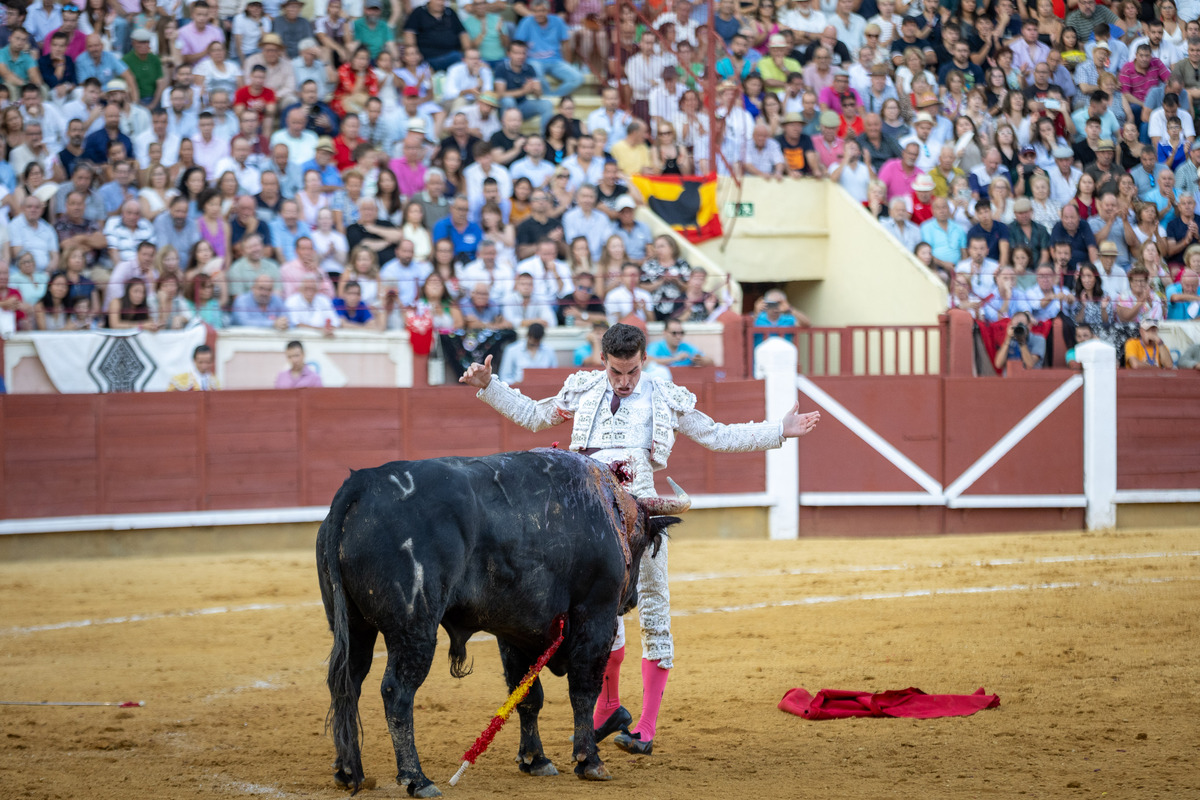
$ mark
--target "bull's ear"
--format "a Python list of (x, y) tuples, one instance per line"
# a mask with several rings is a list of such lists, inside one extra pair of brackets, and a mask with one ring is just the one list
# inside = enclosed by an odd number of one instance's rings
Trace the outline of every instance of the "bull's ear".
[(662, 544), (663, 538), (668, 536), (667, 530), (673, 525), (683, 521), (678, 517), (670, 516), (656, 516), (654, 517), (649, 517), (647, 523), (647, 539), (652, 547), (651, 557), (657, 557)]

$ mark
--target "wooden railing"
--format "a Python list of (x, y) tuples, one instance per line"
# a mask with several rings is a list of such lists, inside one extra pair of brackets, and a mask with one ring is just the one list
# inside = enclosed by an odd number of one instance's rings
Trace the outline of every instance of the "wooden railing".
[(753, 348), (767, 336), (783, 336), (798, 347), (800, 373), (814, 377), (839, 376), (914, 376), (947, 374), (949, 327), (944, 317), (937, 325), (851, 326), (833, 328), (817, 327), (754, 327), (752, 317), (746, 317), (743, 339), (743, 351), (747, 370), (753, 363)]

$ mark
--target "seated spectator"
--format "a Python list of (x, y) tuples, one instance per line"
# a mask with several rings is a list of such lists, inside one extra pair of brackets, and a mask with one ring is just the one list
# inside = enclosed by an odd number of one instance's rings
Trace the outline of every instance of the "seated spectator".
[(1171, 285), (1166, 292), (1166, 301), (1168, 309), (1167, 319), (1176, 320), (1195, 320), (1200, 319), (1200, 274), (1192, 267), (1185, 267), (1180, 273), (1178, 281)]
[(153, 226), (141, 216), (140, 205), (137, 200), (129, 199), (121, 206), (120, 215), (109, 218), (104, 228), (104, 234), (107, 242), (109, 258), (114, 265), (134, 259), (139, 245), (152, 239), (154, 234)]
[(597, 318), (604, 319), (606, 312), (602, 299), (594, 293), (595, 278), (590, 272), (579, 272), (574, 275), (574, 291), (560, 298), (557, 307), (558, 325), (572, 327), (587, 327)]
[(1164, 320), (1164, 308), (1162, 302), (1151, 288), (1151, 278), (1149, 270), (1139, 263), (1128, 271), (1129, 293), (1118, 297), (1115, 310), (1118, 322), (1125, 324), (1138, 324), (1147, 320)]
[(194, 314), (193, 309), (180, 291), (180, 276), (176, 273), (168, 273), (160, 276), (155, 287), (155, 291), (149, 294), (147, 300), (152, 317), (162, 330), (178, 330), (184, 328), (192, 321)]
[(651, 166), (650, 150), (646, 137), (646, 125), (639, 120), (632, 120), (626, 128), (626, 136), (612, 145), (612, 155), (622, 173), (627, 176), (643, 173)]
[(934, 197), (931, 205), (933, 216), (921, 226), (922, 240), (931, 244), (934, 264), (951, 272), (964, 256), (967, 244), (966, 231), (950, 218), (950, 205), (947, 199)]
[(700, 351), (683, 340), (685, 333), (683, 325), (679, 320), (668, 320), (664, 326), (664, 339), (653, 343), (647, 350), (647, 357), (653, 362), (669, 368), (693, 366), (697, 367), (710, 366), (713, 362)]
[(524, 369), (553, 368), (557, 366), (557, 357), (552, 349), (542, 343), (547, 329), (539, 322), (533, 322), (527, 327), (525, 342), (516, 341), (505, 349), (501, 365), (500, 379), (511, 385), (519, 382), (524, 378)]
[[(215, 391), (221, 388), (214, 371), (215, 363), (215, 356), (211, 347), (207, 345), (200, 345), (193, 350), (192, 371), (171, 377), (166, 391)], [(196, 5), (204, 5), (204, 0), (197, 0)]]
[(302, 343), (294, 340), (287, 343), (285, 352), (289, 367), (278, 374), (275, 383), (275, 389), (321, 388), (323, 384), (320, 376), (310, 363), (305, 362), (305, 351)]
[[(195, 317), (216, 330), (220, 330), (227, 326), (226, 318), (221, 307), (221, 300), (217, 295), (217, 285), (213, 277), (203, 272), (193, 277), (189, 283), (189, 287), (186, 298)], [(228, 296), (228, 289), (227, 284), (222, 290), (223, 295)]]
[(8, 270), (11, 287), (20, 292), (22, 297), (41, 298), (47, 293), (48, 273), (37, 271), (33, 254), (26, 250), (19, 250), (15, 255), (12, 269)]
[(356, 280), (346, 280), (341, 287), (341, 296), (333, 299), (333, 308), (340, 320), (342, 326), (354, 328), (373, 330), (382, 330), (386, 322), (384, 316), (373, 314), (368, 304), (362, 301), (362, 289)]
[(334, 329), (341, 326), (342, 322), (329, 296), (318, 291), (321, 284), (314, 274), (305, 274), (298, 282), (298, 290), (286, 298), (285, 305), (291, 327), (315, 329), (321, 331), (325, 336), (332, 337)]
[(1125, 366), (1130, 369), (1167, 370), (1174, 369), (1170, 348), (1163, 343), (1158, 333), (1158, 322), (1153, 319), (1145, 319), (1139, 323), (1139, 336), (1126, 341), (1124, 348)]
[(833, 111), (823, 111), (820, 117), (821, 135), (813, 140), (814, 149), (821, 167), (821, 176), (829, 173), (841, 160), (844, 154), (845, 140), (836, 135), (841, 124), (841, 118)]
[[(757, 328), (782, 327), (790, 328), (799, 327), (809, 327), (811, 323), (808, 317), (801, 312), (792, 308), (784, 292), (779, 289), (770, 289), (755, 302), (753, 311), (756, 315), (752, 327)], [(763, 341), (765, 335), (755, 332), (754, 343), (755, 347)], [(795, 343), (794, 336), (790, 333), (783, 336), (787, 341)], [(772, 332), (766, 338), (781, 335)]]
[(654, 307), (654, 300), (648, 291), (640, 287), (642, 271), (636, 264), (628, 263), (621, 270), (621, 284), (609, 290), (604, 299), (604, 303), (610, 324), (615, 324), (631, 314), (635, 315), (644, 322), (648, 320)]
[(1019, 311), (1009, 320), (1004, 337), (997, 348), (993, 361), (994, 368), (1001, 375), (1010, 360), (1015, 360), (1026, 369), (1038, 369), (1042, 367), (1046, 349), (1046, 339), (1032, 331), (1032, 319), (1027, 311)]
[(540, 323), (545, 327), (554, 327), (556, 323), (556, 314), (552, 308), (534, 295), (535, 281), (533, 274), (523, 270), (516, 276), (512, 292), (501, 302), (503, 315), (515, 328), (523, 328), (535, 323)]
[(898, 240), (905, 251), (912, 252), (922, 240), (919, 226), (911, 222), (906, 198), (901, 197), (894, 197), (888, 205), (889, 211), (888, 217), (882, 220), (883, 229), (892, 235)]
[(128, 280), (124, 286), (124, 291), (121, 296), (110, 299), (108, 305), (108, 328), (116, 330), (125, 329), (136, 329), (150, 331), (156, 331), (159, 327), (157, 321), (153, 319), (148, 302), (147, 284), (143, 279), (136, 277)]
[(452, 9), (447, 8), (446, 0), (431, 0), (425, 5), (416, 7), (408, 15), (404, 24), (404, 44), (406, 48), (419, 48), (430, 68), (436, 71), (443, 71), (462, 60), (464, 52), (470, 48), (470, 40), (456, 12)]
[(38, 270), (44, 273), (57, 271), (60, 250), (58, 237), (54, 229), (42, 218), (45, 210), (45, 203), (35, 195), (27, 195), (22, 202), (21, 208), (22, 214), (11, 221), (8, 226), (8, 245), (11, 253), (10, 258), (15, 262), (16, 253), (23, 250), (32, 254)]
[(232, 325), (287, 330), (290, 326), (288, 312), (284, 302), (275, 292), (275, 282), (269, 275), (263, 274), (255, 278), (249, 292), (237, 295), (232, 305)]

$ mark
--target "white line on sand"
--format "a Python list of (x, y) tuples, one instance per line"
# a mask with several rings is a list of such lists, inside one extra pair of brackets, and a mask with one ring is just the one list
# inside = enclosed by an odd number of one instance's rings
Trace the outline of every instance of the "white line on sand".
[[(792, 576), (881, 572), (964, 567), (996, 567), (1029, 564), (1063, 564), (1122, 560), (1186, 558), (1200, 556), (1200, 551), (1110, 554), (1077, 554), (1029, 558), (995, 559), (956, 563), (932, 562), (926, 564), (854, 565), (722, 573), (683, 573), (670, 577), (673, 583), (778, 576)], [(88, 619), (38, 625), (0, 629), (0, 635), (15, 635), (128, 623), (254, 611), (266, 611), (321, 606), (319, 601), (297, 603), (249, 604), (177, 611), (148, 613), (92, 620)], [(1060, 584), (1018, 584), (1011, 587), (981, 587), (950, 589), (913, 590), (900, 593), (871, 593), (839, 596), (806, 598), (706, 610), (675, 610), (671, 616), (687, 616), (706, 613), (860, 600), (887, 599), (938, 594), (960, 594), (1026, 590), (1042, 588), (1076, 588), (1089, 585), (1098, 587), (1111, 584), (1064, 583)]]

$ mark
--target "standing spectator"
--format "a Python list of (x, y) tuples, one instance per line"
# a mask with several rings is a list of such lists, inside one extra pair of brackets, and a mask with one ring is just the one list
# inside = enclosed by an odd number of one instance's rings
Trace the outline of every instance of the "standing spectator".
[(278, 375), (274, 384), (276, 389), (320, 388), (324, 385), (320, 376), (312, 366), (305, 362), (305, 353), (302, 343), (298, 341), (289, 341), (284, 349), (289, 366)]

